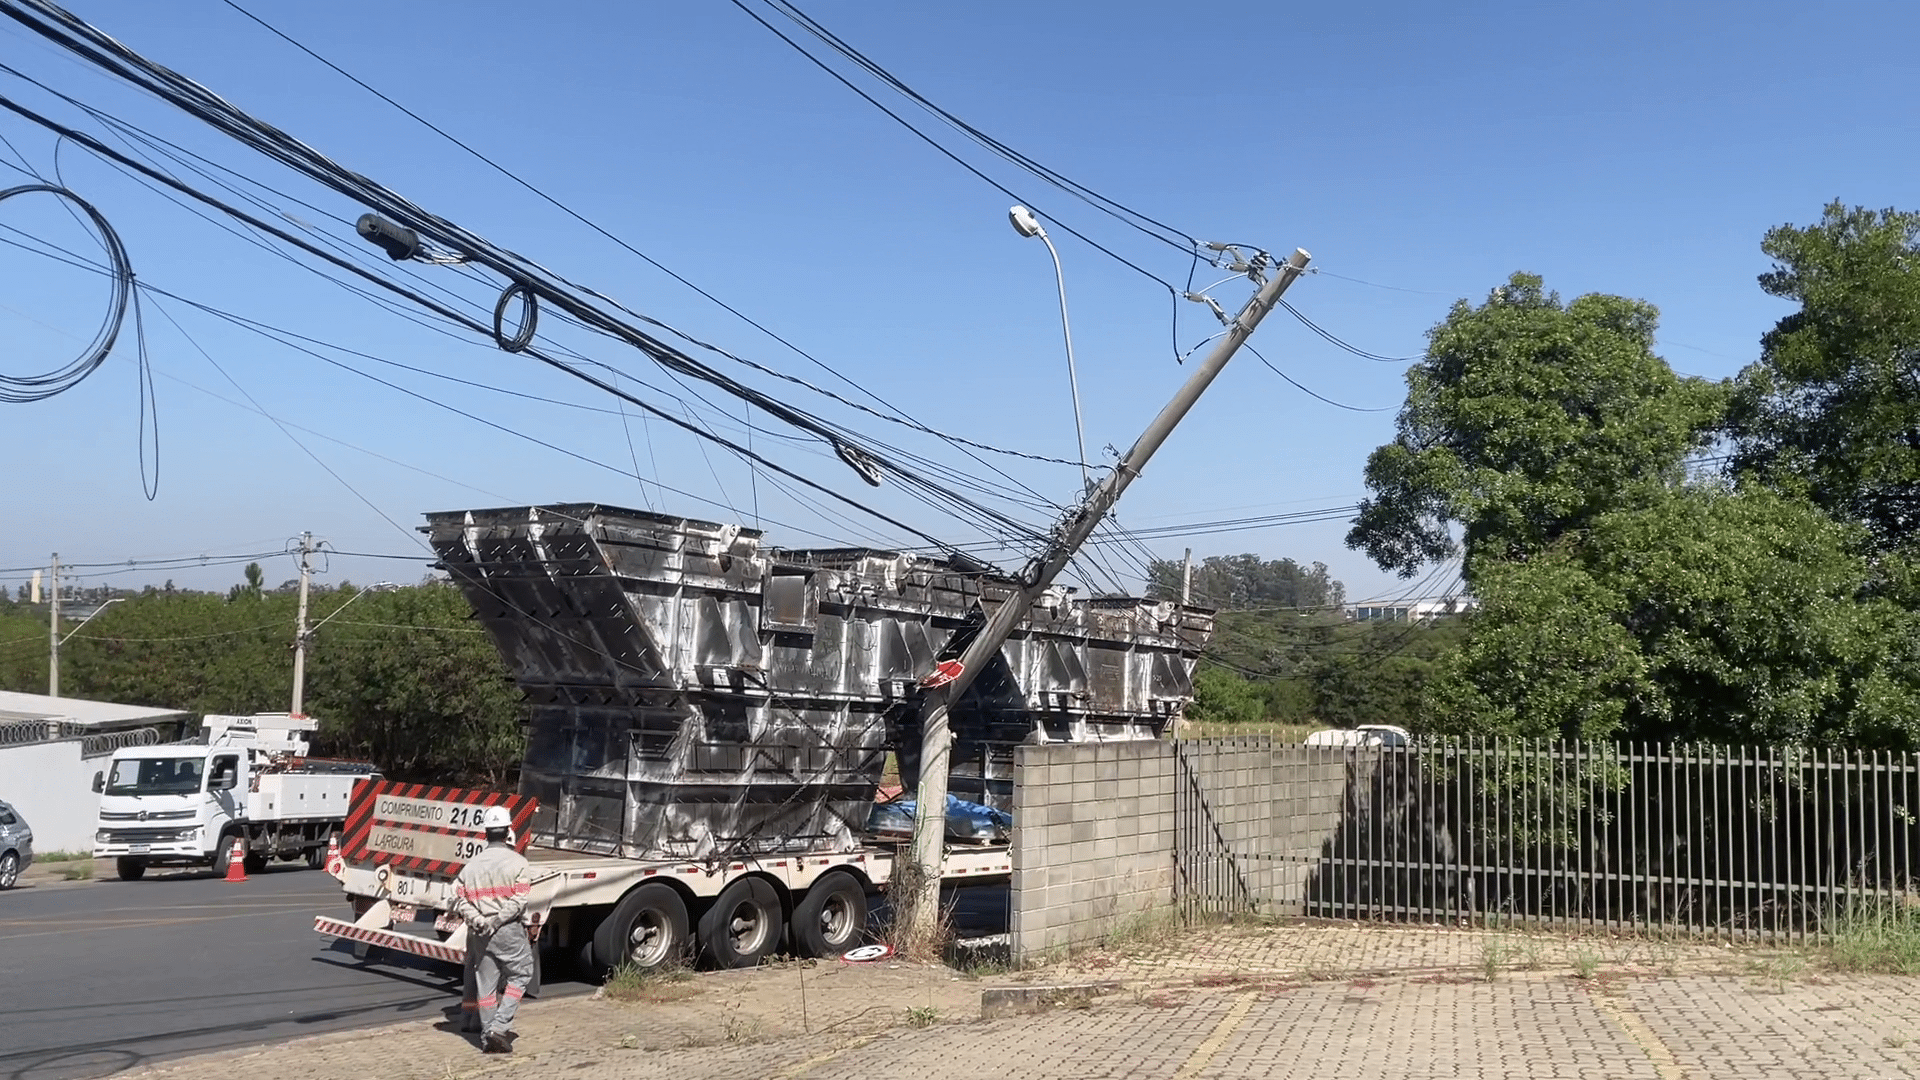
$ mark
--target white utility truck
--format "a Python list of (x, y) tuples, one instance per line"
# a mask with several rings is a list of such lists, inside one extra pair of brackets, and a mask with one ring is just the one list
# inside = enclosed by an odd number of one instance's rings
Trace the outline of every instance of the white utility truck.
[(324, 866), (329, 839), (341, 833), (354, 787), (375, 774), (369, 763), (309, 759), (306, 735), (316, 728), (313, 719), (280, 714), (245, 716), (207, 715), (203, 720), (205, 742), (121, 748), (114, 753), (107, 768), (94, 776), (93, 789), (101, 795), (94, 858), (113, 858), (121, 880), (139, 880), (150, 866), (204, 866), (224, 875), (238, 838), (248, 872), (259, 872), (274, 857), (288, 862), (303, 858), (315, 869)]

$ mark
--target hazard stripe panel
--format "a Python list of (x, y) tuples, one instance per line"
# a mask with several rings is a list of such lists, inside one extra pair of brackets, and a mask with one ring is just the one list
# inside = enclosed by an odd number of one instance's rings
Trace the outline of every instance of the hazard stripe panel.
[(349, 864), (362, 867), (385, 864), (396, 870), (431, 876), (454, 877), (473, 854), (485, 847), (484, 831), (479, 827), (480, 810), (496, 805), (508, 808), (519, 849), (524, 851), (530, 838), (530, 822), (539, 805), (537, 799), (527, 796), (389, 781), (368, 781), (355, 786), (342, 838), (342, 854)]
[(464, 950), (451, 948), (441, 943), (389, 930), (363, 928), (344, 920), (318, 915), (315, 919), (315, 932), (325, 937), (343, 939), (378, 946), (427, 958), (459, 964), (465, 961)]

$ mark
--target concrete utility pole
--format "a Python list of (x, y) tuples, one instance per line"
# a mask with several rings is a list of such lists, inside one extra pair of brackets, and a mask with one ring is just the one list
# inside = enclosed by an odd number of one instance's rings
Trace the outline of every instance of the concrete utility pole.
[(51, 556), (50, 626), (49, 689), (47, 695), (57, 699), (60, 695), (59, 651), (60, 641), (60, 584), (59, 580), (60, 566), (57, 552)]
[(894, 901), (906, 901), (908, 940), (916, 945), (931, 941), (937, 923), (939, 891), (944, 859), (944, 832), (950, 748), (949, 711), (984, 666), (991, 660), (1131, 483), (1311, 259), (1309, 253), (1298, 248), (1235, 317), (1226, 336), (1203, 361), (1096, 490), (1067, 512), (1055, 528), (1050, 546), (1028, 564), (1020, 578), (1021, 585), (989, 617), (982, 629), (966, 644), (957, 664), (949, 661), (936, 668), (935, 678), (945, 679), (927, 690), (922, 709), (924, 726), (911, 857), (914, 887)]
[(304, 717), (304, 680), (306, 653), (309, 639), (308, 616), (311, 573), (310, 556), (314, 549), (311, 532), (303, 532), (299, 549), (301, 574), (297, 618), (297, 629), (294, 647), (293, 684), (290, 713), (294, 718)]
[(1192, 550), (1188, 548), (1184, 550), (1183, 560), (1182, 581), (1180, 595), (1180, 601), (1183, 606), (1190, 602), (1192, 565)]

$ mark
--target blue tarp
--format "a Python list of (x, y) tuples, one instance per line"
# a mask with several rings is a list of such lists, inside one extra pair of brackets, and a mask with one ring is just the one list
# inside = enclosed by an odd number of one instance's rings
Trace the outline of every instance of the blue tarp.
[[(947, 799), (946, 834), (949, 839), (967, 842), (982, 843), (1006, 840), (1013, 823), (1011, 814), (949, 795)], [(911, 835), (917, 804), (914, 799), (899, 799), (891, 802), (875, 804), (868, 823), (868, 832), (884, 835)]]

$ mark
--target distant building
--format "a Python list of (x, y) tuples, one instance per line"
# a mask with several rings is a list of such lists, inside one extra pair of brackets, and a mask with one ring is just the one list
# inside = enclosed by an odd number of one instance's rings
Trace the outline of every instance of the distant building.
[(1356, 621), (1412, 622), (1426, 621), (1464, 613), (1479, 606), (1478, 600), (1468, 597), (1445, 597), (1426, 599), (1391, 601), (1362, 601), (1345, 606), (1345, 613), (1349, 619)]
[(188, 711), (0, 691), (0, 799), (16, 807), (32, 828), (37, 851), (92, 851), (99, 796), (92, 791), (92, 779), (117, 747), (174, 742), (187, 734)]

